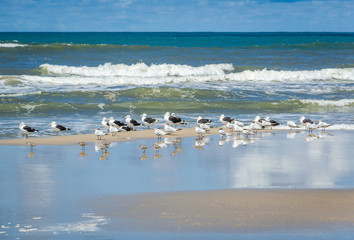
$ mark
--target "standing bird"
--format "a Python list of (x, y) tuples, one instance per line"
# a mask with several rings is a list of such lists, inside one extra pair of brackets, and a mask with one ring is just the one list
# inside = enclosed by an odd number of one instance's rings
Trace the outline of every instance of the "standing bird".
[(328, 127), (332, 126), (334, 124), (329, 124), (325, 122), (321, 121), (323, 120), (318, 120), (318, 127), (321, 128), (323, 129), (321, 130), (323, 130)]
[(115, 127), (119, 129), (120, 127), (125, 126), (125, 124), (117, 120), (116, 120), (112, 117), (110, 117), (108, 121), (109, 126), (111, 126)]
[(274, 120), (271, 120), (268, 116), (267, 118), (266, 116), (265, 121), (269, 122), (271, 126), (276, 126), (280, 125), (280, 123)]
[(116, 136), (116, 135), (119, 131), (119, 129), (113, 126), (110, 126), (109, 131), (112, 135), (112, 136)]
[(223, 113), (219, 118), (220, 122), (223, 124), (231, 123), (234, 122), (235, 119), (231, 119), (230, 117), (225, 117)]
[(292, 129), (295, 128), (300, 128), (300, 126), (299, 126), (293, 121), (287, 121), (287, 126)]
[(226, 137), (232, 135), (230, 133), (226, 133), (221, 127), (219, 130), (219, 135), (220, 133), (221, 137)]
[(162, 124), (162, 126), (164, 126), (165, 131), (169, 133), (172, 133), (177, 131), (177, 129), (172, 127), (167, 124)]
[(170, 114), (171, 113), (167, 112), (164, 115), (164, 119), (168, 125), (175, 126), (176, 130), (177, 128), (176, 126), (177, 124), (182, 125), (186, 125), (186, 121), (181, 119), (181, 118), (176, 116), (174, 113)]
[(207, 132), (205, 130), (199, 127), (194, 127), (195, 129), (195, 131), (198, 135), (198, 137), (203, 137), (203, 133), (204, 134)]
[(22, 133), (23, 133), (25, 139), (26, 138), (27, 138), (29, 134), (35, 132), (39, 132), (39, 131), (33, 128), (28, 126), (23, 122), (21, 124), (20, 122), (19, 128)]
[(97, 135), (97, 140), (101, 140), (102, 138), (102, 136), (106, 135), (103, 131), (98, 128), (97, 129), (93, 129), (95, 132), (96, 137)]
[(142, 124), (148, 127), (148, 129), (149, 131), (149, 127), (153, 125), (158, 122), (158, 120), (153, 118), (147, 117), (147, 115), (148, 114), (144, 113), (141, 115), (142, 119)]
[(312, 120), (308, 119), (307, 119), (303, 116), (300, 118), (299, 119), (300, 123), (304, 126), (306, 125), (306, 123), (314, 124), (314, 122)]
[(103, 117), (101, 123), (104, 128), (108, 130), (109, 130), (110, 125), (109, 124), (109, 123), (106, 118), (107, 117)]
[(158, 139), (161, 139), (161, 136), (167, 135), (166, 134), (163, 130), (159, 129), (154, 129), (155, 131), (156, 136), (157, 134)]
[(130, 115), (127, 115), (125, 118), (125, 120), (126, 124), (134, 130), (134, 127), (139, 126), (141, 126), (141, 124), (136, 121), (137, 120), (132, 119)]
[(59, 124), (58, 124), (54, 121), (50, 124), (51, 126), (51, 128), (57, 132), (57, 136), (59, 133), (59, 132), (64, 131), (69, 131), (72, 129), (68, 128), (67, 128)]
[(212, 120), (204, 118), (203, 119), (200, 115), (197, 119), (196, 117), (197, 121), (197, 123), (200, 124), (209, 124), (213, 121)]

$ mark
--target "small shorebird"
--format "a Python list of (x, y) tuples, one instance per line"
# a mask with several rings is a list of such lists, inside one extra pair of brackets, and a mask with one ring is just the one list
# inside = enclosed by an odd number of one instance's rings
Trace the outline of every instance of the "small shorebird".
[(28, 126), (23, 122), (21, 122), (19, 126), (20, 131), (23, 133), (25, 139), (26, 138), (27, 138), (29, 134), (35, 132), (39, 132), (38, 130)]
[(143, 152), (145, 156), (145, 151), (149, 148), (145, 145), (140, 145), (140, 147), (143, 151)]
[(54, 121), (50, 124), (52, 129), (57, 132), (57, 136), (59, 133), (59, 132), (64, 131), (69, 131), (72, 129), (63, 126), (59, 124), (58, 124)]

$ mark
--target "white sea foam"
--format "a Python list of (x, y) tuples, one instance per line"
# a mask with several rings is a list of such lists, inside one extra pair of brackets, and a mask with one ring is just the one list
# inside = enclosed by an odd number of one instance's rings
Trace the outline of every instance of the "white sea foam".
[(83, 84), (104, 85), (158, 85), (172, 83), (177, 84), (187, 82), (195, 83), (210, 82), (248, 82), (252, 81), (263, 82), (297, 82), (328, 81), (335, 81), (339, 80), (348, 81), (354, 81), (354, 68), (329, 69), (300, 71), (293, 71), (257, 70), (252, 71), (248, 70), (241, 72), (231, 72), (235, 70), (232, 64), (212, 64), (195, 67), (186, 65), (166, 64), (153, 64), (149, 66), (144, 63), (139, 63), (130, 65), (105, 63), (96, 67), (81, 66), (80, 67), (61, 65), (42, 64), (39, 68), (47, 75), (37, 76), (21, 76), (27, 80), (50, 84), (83, 85)]
[(94, 232), (99, 230), (99, 226), (106, 225), (109, 221), (110, 220), (106, 218), (101, 216), (96, 216), (93, 214), (89, 213), (85, 213), (81, 216), (84, 218), (89, 218), (89, 220), (85, 220), (77, 222), (69, 223), (64, 223), (56, 225), (50, 226), (38, 230), (40, 231), (57, 233), (60, 232)]
[(11, 48), (20, 47), (24, 47), (28, 46), (27, 44), (11, 43), (0, 43), (0, 48)]
[(312, 104), (324, 107), (330, 106), (334, 106), (341, 107), (354, 105), (354, 99), (350, 99), (332, 100), (310, 100), (306, 99), (308, 100), (300, 100), (302, 103), (307, 104)]
[(228, 74), (226, 78), (229, 80), (238, 81), (264, 81), (268, 82), (273, 81), (285, 82), (289, 81), (296, 82), (300, 82), (318, 80), (354, 80), (354, 68), (347, 68), (337, 69), (332, 68), (332, 69), (313, 70), (303, 71), (283, 71), (267, 70), (265, 69), (252, 71), (248, 70), (238, 73), (234, 73)]
[(90, 67), (86, 66), (78, 67), (62, 65), (58, 65), (44, 64), (39, 67), (50, 74), (60, 75), (73, 75), (89, 77), (113, 77), (117, 76), (136, 77), (156, 77), (177, 76), (181, 77), (192, 76), (223, 76), (226, 71), (231, 71), (234, 69), (232, 64), (213, 64), (196, 67), (186, 65), (164, 64), (153, 64), (149, 66), (144, 63), (139, 63), (131, 65), (106, 63), (95, 67)]

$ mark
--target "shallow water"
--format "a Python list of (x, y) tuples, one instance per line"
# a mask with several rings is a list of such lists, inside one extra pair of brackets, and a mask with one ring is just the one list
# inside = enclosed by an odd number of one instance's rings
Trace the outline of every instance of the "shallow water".
[[(35, 146), (32, 151), (29, 146), (0, 146), (2, 157), (0, 168), (1, 173), (0, 200), (1, 224), (0, 239), (13, 239), (17, 237), (21, 239), (116, 239), (120, 237), (127, 239), (140, 239), (147, 236), (156, 239), (168, 239), (179, 238), (189, 239), (202, 237), (206, 239), (222, 238), (261, 239), (296, 239), (300, 238), (323, 239), (349, 239), (353, 232), (347, 229), (330, 229), (326, 233), (315, 229), (297, 230), (287, 232), (283, 229), (266, 232), (223, 234), (183, 233), (159, 233), (127, 232), (109, 229), (110, 218), (96, 215), (91, 203), (96, 199), (108, 195), (148, 192), (257, 188), (315, 189), (320, 188), (354, 188), (354, 164), (352, 160), (352, 131), (332, 131), (326, 132), (316, 131), (311, 135), (303, 130), (297, 133), (283, 131), (279, 132), (258, 134), (248, 139), (235, 138), (225, 139), (215, 136), (199, 141), (194, 138), (186, 138), (176, 147), (168, 141), (159, 143), (161, 147), (158, 151), (152, 148), (157, 139), (146, 139), (115, 143), (102, 150), (90, 143), (83, 151), (80, 146)], [(141, 143), (150, 147), (144, 154), (140, 147)]]

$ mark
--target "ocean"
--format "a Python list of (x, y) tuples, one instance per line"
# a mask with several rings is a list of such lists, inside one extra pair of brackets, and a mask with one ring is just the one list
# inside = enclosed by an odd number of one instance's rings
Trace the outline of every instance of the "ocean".
[(354, 33), (173, 33), (70, 33), (11, 33), (1, 32), (0, 40), (0, 139), (22, 137), (18, 127), (20, 121), (40, 130), (37, 136), (45, 136), (54, 135), (48, 123), (55, 121), (71, 128), (70, 134), (90, 133), (92, 128), (99, 127), (102, 117), (112, 117), (121, 120), (128, 114), (139, 121), (142, 113), (162, 120), (164, 112), (173, 112), (188, 121), (190, 126), (194, 126), (195, 117), (200, 116), (211, 118), (216, 122), (221, 113), (248, 123), (257, 115), (270, 117), (284, 124), (289, 120), (296, 121), (303, 115), (314, 120), (322, 120), (336, 124), (337, 129), (354, 129)]

